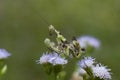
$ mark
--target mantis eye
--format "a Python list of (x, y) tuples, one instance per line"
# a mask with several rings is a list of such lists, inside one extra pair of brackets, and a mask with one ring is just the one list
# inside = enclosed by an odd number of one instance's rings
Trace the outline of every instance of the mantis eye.
[(81, 48), (82, 51), (86, 51), (85, 48)]

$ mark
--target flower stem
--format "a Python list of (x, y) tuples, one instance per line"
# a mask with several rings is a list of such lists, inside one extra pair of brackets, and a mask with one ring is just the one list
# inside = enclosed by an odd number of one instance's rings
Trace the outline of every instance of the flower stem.
[(52, 80), (51, 77), (51, 75), (48, 75), (48, 80)]
[(57, 80), (57, 74), (54, 75), (54, 80)]

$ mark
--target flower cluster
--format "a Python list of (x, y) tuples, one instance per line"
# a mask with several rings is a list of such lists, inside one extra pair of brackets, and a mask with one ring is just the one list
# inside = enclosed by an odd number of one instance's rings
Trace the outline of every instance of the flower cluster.
[(82, 36), (77, 39), (80, 44), (81, 47), (83, 48), (87, 48), (89, 46), (93, 48), (98, 49), (100, 46), (100, 41), (97, 39), (91, 36)]
[(62, 65), (67, 64), (67, 60), (66, 60), (56, 53), (50, 53), (52, 54), (45, 53), (47, 54), (43, 54), (41, 58), (40, 56), (40, 60), (39, 58), (38, 63), (42, 64), (49, 63), (55, 65)]
[[(45, 53), (41, 56), (39, 60), (37, 60), (38, 65), (39, 64), (42, 64), (44, 66), (45, 70), (45, 72), (49, 75), (53, 73), (56, 75), (61, 72), (63, 68), (63, 65), (67, 64), (68, 61), (64, 58), (63, 58), (58, 54), (54, 52), (52, 53)], [(58, 76), (56, 76), (56, 77), (57, 77)]]
[(78, 62), (78, 64), (81, 68), (92, 67), (93, 65), (94, 62), (95, 64), (95, 59), (91, 57), (85, 57), (85, 58)]
[(99, 78), (101, 80), (110, 80), (111, 78), (111, 71), (110, 73), (111, 69), (107, 69), (107, 67), (100, 64), (101, 63), (97, 64), (96, 65), (95, 59), (91, 57), (85, 57), (85, 58), (78, 62), (79, 68), (79, 70), (78, 71), (81, 76), (86, 75), (86, 74), (89, 75), (89, 78), (92, 78), (90, 77), (95, 78)]
[(111, 79), (111, 72), (110, 74), (111, 69), (107, 69), (107, 67), (100, 64), (96, 64), (98, 65), (92, 67), (92, 71), (94, 76), (97, 77), (101, 78), (99, 79), (103, 79), (106, 80)]
[(0, 59), (5, 59), (9, 57), (10, 56), (10, 52), (9, 54), (5, 49), (0, 49)]

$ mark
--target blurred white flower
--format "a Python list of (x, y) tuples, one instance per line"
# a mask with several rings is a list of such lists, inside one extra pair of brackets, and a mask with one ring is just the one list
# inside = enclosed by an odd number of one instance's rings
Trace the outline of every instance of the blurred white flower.
[(5, 49), (0, 49), (0, 59), (5, 59), (9, 57), (10, 56), (10, 52), (9, 54)]
[(79, 68), (78, 70), (78, 74), (82, 76), (83, 76), (88, 73), (82, 68)]
[(82, 60), (78, 62), (78, 65), (82, 68), (92, 67), (95, 62), (95, 59), (91, 57), (84, 57), (84, 59), (82, 59)]
[(52, 57), (51, 58), (50, 60), (49, 58), (49, 62), (54, 65), (62, 65), (67, 64), (67, 60), (66, 60), (58, 55), (57, 53), (54, 53)]
[(83, 48), (87, 48), (85, 47), (89, 46), (96, 48), (99, 48), (100, 46), (100, 41), (97, 39), (91, 36), (83, 36), (81, 37), (80, 37), (77, 39), (80, 44), (80, 46)]
[(38, 64), (41, 64), (48, 63), (48, 61), (50, 58), (50, 54), (46, 53), (45, 53), (39, 58), (41, 59), (37, 60)]
[(110, 74), (111, 69), (107, 69), (106, 66), (102, 66), (101, 64), (97, 64), (97, 65), (92, 67), (92, 71), (94, 76), (97, 77), (101, 78), (99, 79), (110, 80), (111, 78), (111, 72)]
[(50, 63), (54, 65), (56, 65), (61, 64), (59, 65), (67, 64), (67, 60), (65, 60), (65, 59), (60, 57), (57, 53), (49, 53), (51, 54), (45, 53), (47, 54), (43, 54), (41, 58), (40, 56), (40, 60), (37, 61), (39, 64)]

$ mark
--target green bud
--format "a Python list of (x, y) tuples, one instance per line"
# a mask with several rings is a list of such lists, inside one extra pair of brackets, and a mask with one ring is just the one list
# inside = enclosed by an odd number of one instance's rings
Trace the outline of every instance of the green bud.
[(7, 70), (7, 65), (4, 65), (0, 72), (0, 74), (1, 76), (5, 74)]

